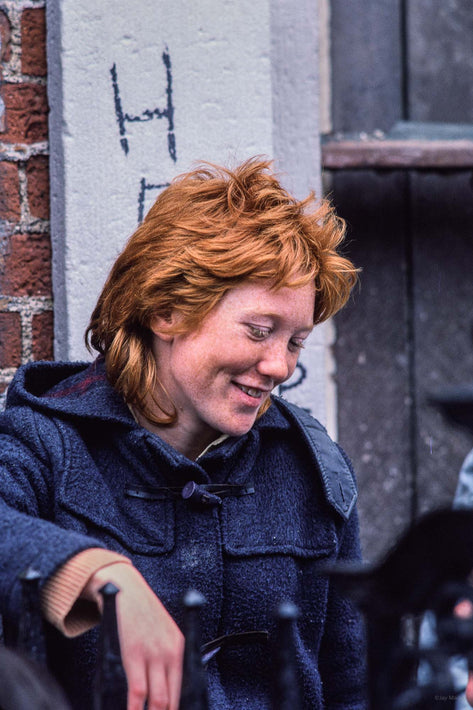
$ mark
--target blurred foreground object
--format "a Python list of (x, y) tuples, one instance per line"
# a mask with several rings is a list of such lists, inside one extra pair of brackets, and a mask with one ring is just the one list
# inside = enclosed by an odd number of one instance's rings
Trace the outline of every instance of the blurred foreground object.
[[(324, 568), (343, 592), (352, 599), (364, 614), (367, 634), (369, 706), (371, 710), (430, 710), (440, 698), (443, 708), (454, 708), (456, 699), (455, 689), (450, 673), (450, 659), (458, 653), (473, 661), (473, 620), (456, 617), (453, 612), (458, 603), (466, 599), (473, 600), (473, 590), (467, 579), (473, 568), (473, 510), (446, 510), (428, 514), (410, 528), (382, 561), (375, 566), (346, 567), (339, 565)], [(430, 609), (436, 617), (438, 637), (436, 644), (430, 649), (418, 649), (409, 636), (409, 623)], [(432, 670), (430, 682), (426, 685), (418, 685), (416, 673), (419, 660), (429, 663)]]

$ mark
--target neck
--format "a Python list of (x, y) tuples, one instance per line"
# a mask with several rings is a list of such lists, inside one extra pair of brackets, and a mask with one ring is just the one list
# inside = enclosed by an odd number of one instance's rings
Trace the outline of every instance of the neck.
[(187, 430), (186, 427), (178, 423), (169, 425), (167, 424), (160, 425), (151, 421), (138, 409), (132, 405), (128, 405), (136, 422), (149, 431), (157, 435), (164, 441), (178, 451), (191, 460), (196, 460), (203, 450), (218, 437), (219, 433), (214, 431), (209, 428), (206, 432), (203, 431), (199, 433)]

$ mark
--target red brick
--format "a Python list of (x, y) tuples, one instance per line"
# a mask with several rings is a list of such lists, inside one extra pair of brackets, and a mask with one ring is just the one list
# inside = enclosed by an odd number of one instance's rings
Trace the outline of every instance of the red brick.
[(6, 120), (6, 129), (2, 134), (2, 140), (6, 142), (23, 142), (30, 143), (47, 139), (48, 133), (48, 108), (46, 90), (45, 86), (30, 83), (18, 84), (12, 84), (4, 83), (3, 88), (3, 99), (5, 104)]
[(0, 11), (0, 41), (1, 45), (0, 50), (0, 61), (9, 61), (11, 54), (11, 46), (10, 42), (11, 34), (11, 30), (10, 23), (6, 14), (2, 11)]
[(5, 161), (0, 161), (0, 219), (12, 222), (18, 221), (20, 216), (20, 202), (19, 183), (18, 168), (17, 163)]
[(26, 9), (22, 12), (21, 24), (22, 56), (21, 61), (22, 72), (26, 74), (38, 76), (46, 76), (47, 72), (46, 55), (46, 35), (45, 12), (44, 8)]
[(49, 235), (43, 234), (15, 234), (10, 237), (10, 247), (7, 251), (3, 273), (0, 272), (0, 290), (4, 295), (27, 296), (50, 296), (52, 292), (51, 269), (51, 249)]
[(34, 156), (26, 164), (27, 184), (28, 198), (31, 216), (46, 220), (49, 219), (49, 161), (47, 156)]
[(4, 313), (0, 312), (0, 368), (17, 367), (21, 364), (21, 322), (19, 313)]
[(32, 354), (34, 360), (54, 360), (53, 345), (54, 336), (53, 327), (53, 311), (46, 311), (33, 316), (32, 330), (33, 344)]

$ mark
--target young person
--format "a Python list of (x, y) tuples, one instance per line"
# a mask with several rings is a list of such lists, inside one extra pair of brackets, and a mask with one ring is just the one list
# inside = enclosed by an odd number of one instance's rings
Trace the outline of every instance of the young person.
[[(300, 351), (312, 329), (344, 305), (357, 278), (353, 263), (336, 253), (344, 234), (343, 225), (326, 202), (315, 203), (313, 195), (300, 202), (283, 190), (268, 161), (253, 158), (232, 171), (209, 164), (176, 179), (163, 191), (114, 264), (91, 319), (86, 338), (99, 357), (92, 363), (36, 363), (20, 368), (9, 390), (7, 407), (0, 424), (0, 611), (14, 625), (20, 606), (18, 575), (30, 564), (43, 574), (42, 598), (52, 669), (75, 708), (90, 708), (101, 585), (110, 580), (121, 589), (117, 601), (120, 640), (128, 684), (128, 709), (178, 708), (184, 643), (181, 631), (183, 592), (192, 587), (207, 599), (202, 615), (203, 641), (244, 631), (274, 631), (274, 609), (280, 600), (290, 600), (300, 607), (297, 635), (298, 668), (306, 708), (364, 708), (362, 630), (357, 612), (318, 572), (321, 561), (359, 559), (355, 482), (348, 459), (315, 419), (272, 394), (294, 372)], [(271, 708), (271, 666), (267, 645), (257, 642), (245, 647), (230, 644), (207, 665), (210, 707), (220, 710)]]

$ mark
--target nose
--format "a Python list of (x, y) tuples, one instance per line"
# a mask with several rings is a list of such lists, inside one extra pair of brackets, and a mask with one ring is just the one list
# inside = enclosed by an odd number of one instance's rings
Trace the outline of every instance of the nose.
[(274, 345), (270, 347), (265, 348), (257, 365), (257, 370), (260, 375), (270, 378), (275, 385), (281, 384), (291, 376), (297, 363), (297, 356), (289, 352), (285, 344), (281, 346)]

